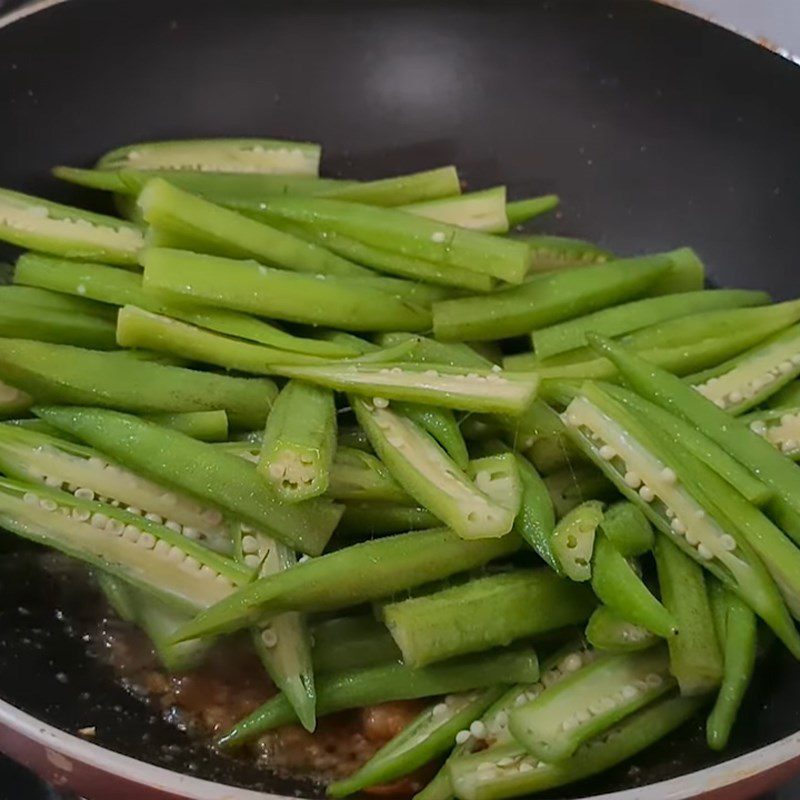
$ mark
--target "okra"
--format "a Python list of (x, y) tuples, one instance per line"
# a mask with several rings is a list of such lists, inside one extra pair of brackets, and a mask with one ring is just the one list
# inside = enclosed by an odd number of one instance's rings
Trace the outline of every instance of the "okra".
[(726, 747), (741, 704), (754, 672), (757, 647), (757, 620), (752, 611), (737, 597), (718, 582), (714, 582), (709, 588), (717, 626), (717, 633), (724, 656), (724, 670), (721, 688), (707, 722), (707, 741), (710, 748), (720, 751)]
[[(317, 685), (318, 715), (322, 716), (336, 711), (395, 700), (411, 699), (472, 690), (493, 685), (535, 681), (539, 673), (536, 655), (529, 649), (499, 651), (495, 654), (483, 654), (421, 669), (414, 669), (401, 664), (393, 664), (320, 677)], [(267, 731), (294, 721), (294, 713), (283, 695), (278, 695), (255, 711), (219, 739), (218, 746), (227, 749), (237, 746)]]
[(480, 354), (470, 345), (463, 343), (446, 343), (427, 337), (404, 332), (380, 333), (377, 338), (382, 347), (389, 347), (414, 337), (416, 341), (416, 347), (409, 355), (409, 359), (415, 363), (427, 363), (455, 367), (485, 369), (491, 369), (493, 365), (492, 361)]
[(563, 571), (571, 580), (581, 582), (590, 580), (592, 573), (592, 559), (597, 529), (603, 518), (603, 504), (595, 500), (589, 500), (575, 507), (559, 520), (554, 530), (551, 541), (553, 552)]
[(327, 492), (330, 497), (342, 501), (359, 501), (401, 503), (409, 504), (413, 502), (408, 494), (401, 488), (381, 461), (370, 453), (339, 445), (336, 450), (331, 470), (329, 486)]
[[(638, 504), (654, 525), (693, 558), (737, 592), (773, 629), (791, 651), (800, 654), (800, 640), (772, 579), (739, 530), (704, 491), (699, 474), (706, 480), (715, 473), (703, 473), (699, 462), (690, 463), (691, 455), (676, 452), (662, 439), (655, 439), (646, 426), (594, 384), (585, 384), (581, 395), (570, 403), (564, 416), (570, 434), (583, 450), (604, 472), (627, 498)], [(682, 384), (703, 402), (708, 403), (689, 387)], [(678, 479), (679, 469), (688, 474), (682, 479)]]
[(608, 499), (613, 496), (614, 492), (613, 486), (603, 474), (591, 465), (587, 464), (576, 468), (569, 465), (564, 469), (546, 476), (544, 481), (554, 507), (557, 519), (561, 519), (578, 506), (587, 501)]
[(146, 222), (160, 229), (175, 233), (202, 246), (206, 242), (238, 257), (255, 258), (269, 264), (304, 273), (358, 276), (368, 274), (366, 270), (323, 248), (276, 229), (262, 222), (252, 219), (179, 189), (157, 178), (149, 182), (139, 195), (137, 203)]
[(84, 258), (128, 266), (136, 266), (138, 253), (144, 243), (143, 231), (139, 227), (112, 217), (93, 213), (2, 188), (0, 192), (0, 240), (22, 247), (76, 259)]
[(513, 744), (493, 749), (490, 754), (480, 752), (450, 761), (449, 772), (455, 795), (462, 800), (495, 800), (523, 796), (572, 783), (605, 771), (639, 753), (688, 721), (704, 705), (701, 699), (685, 698), (672, 694), (626, 718), (599, 737), (581, 746), (571, 758), (557, 763), (544, 763)]
[(769, 442), (780, 452), (787, 457), (795, 461), (800, 460), (800, 407), (782, 407), (757, 411), (742, 417), (741, 420), (755, 433)]
[(0, 378), (29, 394), (41, 403), (80, 404), (125, 410), (137, 413), (184, 412), (223, 409), (233, 427), (251, 428), (262, 426), (277, 391), (274, 383), (267, 379), (237, 378), (193, 370), (130, 357), (121, 354), (83, 349), (70, 346), (16, 339), (0, 339)]
[[(258, 342), (280, 350), (322, 357), (346, 357), (356, 355), (358, 351), (348, 344), (292, 335), (260, 319), (236, 312), (191, 302), (184, 299), (166, 301), (163, 297), (143, 290), (141, 275), (104, 266), (51, 258), (27, 252), (17, 260), (14, 281), (28, 286), (7, 287), (23, 290), (29, 287), (40, 287), (79, 296), (75, 300), (89, 298), (100, 303), (118, 306), (132, 305), (154, 313), (161, 314), (241, 339)], [(109, 309), (115, 320), (117, 309)]]
[(445, 198), (460, 194), (461, 190), (459, 177), (455, 166), (448, 166), (404, 175), (365, 182), (351, 182), (347, 185), (335, 186), (314, 194), (342, 200), (380, 206), (401, 206), (406, 204)]
[[(430, 326), (431, 317), (423, 295), (420, 302), (398, 293), (394, 284), (385, 283), (382, 278), (356, 279), (337, 276), (316, 276), (263, 267), (255, 263), (168, 249), (155, 248), (146, 250), (142, 257), (145, 290), (165, 291), (172, 298), (183, 298), (272, 318), (310, 324), (361, 330), (424, 330)], [(224, 282), (219, 281), (220, 274), (227, 276)]]
[[(116, 311), (101, 303), (82, 297), (73, 297), (63, 294), (59, 290), (51, 291), (46, 288), (38, 288), (33, 286), (3, 285), (0, 289), (0, 302), (38, 309), (42, 311), (89, 316), (113, 322), (116, 317)], [(21, 260), (39, 258), (60, 263), (73, 263), (60, 259), (51, 259), (45, 256), (36, 256), (32, 254), (25, 254), (18, 259), (18, 264)], [(119, 270), (123, 275), (134, 277), (131, 272)]]
[(800, 381), (796, 380), (788, 384), (767, 400), (765, 404), (768, 408), (777, 408), (790, 406), (794, 406), (800, 404)]
[(466, 728), (503, 694), (503, 687), (493, 687), (488, 689), (458, 694), (449, 694), (441, 701), (430, 706), (377, 753), (355, 773), (347, 778), (329, 785), (328, 794), (333, 797), (344, 797), (375, 785), (391, 781), (408, 774), (450, 749), (455, 735), (462, 729)]
[(399, 533), (405, 531), (422, 530), (442, 523), (424, 507), (386, 502), (348, 502), (336, 533), (337, 537), (341, 536), (347, 539), (360, 539)]
[(642, 258), (623, 260), (547, 275), (536, 276), (520, 286), (505, 288), (488, 295), (440, 301), (434, 305), (433, 324), (436, 338), (446, 341), (461, 340), (489, 340), (526, 334), (534, 329), (554, 324), (642, 294), (656, 279), (670, 270), (671, 260), (667, 254)]
[(289, 381), (277, 397), (267, 421), (258, 467), (259, 472), (281, 498), (290, 502), (296, 502), (320, 495), (327, 491), (336, 444), (336, 409), (333, 393), (329, 390), (296, 381)]
[(412, 497), (465, 539), (504, 536), (512, 529), (515, 512), (499, 504), (477, 487), (433, 439), (413, 422), (389, 408), (371, 404), (358, 398), (351, 398), (351, 404), (376, 453), (402, 488)]
[(786, 532), (800, 542), (800, 472), (767, 442), (743, 424), (731, 419), (729, 415), (678, 378), (655, 367), (619, 345), (598, 338), (594, 343), (615, 365), (625, 379), (638, 393), (690, 422), (739, 461), (775, 492), (771, 506), (778, 503), (786, 510), (781, 513)]
[(759, 405), (800, 374), (800, 324), (794, 326), (770, 338), (743, 354), (698, 375), (689, 376), (686, 380), (701, 394), (729, 413), (737, 415)]
[(520, 283), (524, 278), (528, 265), (528, 248), (524, 243), (454, 226), (440, 221), (423, 218), (394, 209), (380, 208), (333, 199), (284, 196), (280, 198), (268, 198), (265, 203), (265, 214), (268, 219), (284, 219), (310, 227), (340, 233), (368, 244), (408, 256), (488, 275), (512, 283)]
[(659, 585), (663, 602), (676, 621), (680, 633), (668, 641), (671, 672), (678, 682), (682, 695), (689, 696), (703, 695), (717, 688), (722, 680), (723, 664), (716, 634), (703, 571), (698, 564), (664, 536), (659, 534), (656, 541), (655, 554)]
[(186, 640), (225, 630), (234, 630), (246, 626), (256, 619), (285, 611), (320, 611), (335, 610), (384, 597), (474, 568), (515, 552), (521, 544), (515, 536), (466, 542), (452, 531), (442, 528), (397, 535), (365, 542), (300, 563), (294, 568), (267, 579), (255, 581), (224, 603), (199, 616), (179, 633), (175, 640)]
[(513, 641), (584, 622), (595, 608), (595, 600), (588, 588), (564, 580), (548, 569), (516, 571), (474, 579), (464, 584), (433, 593), (388, 604), (383, 607), (382, 616), (401, 652), (406, 665), (420, 667), (456, 656), (507, 645)]
[(506, 190), (504, 186), (501, 186), (456, 196), (424, 201), (402, 206), (403, 211), (459, 227), (490, 233), (505, 233), (509, 227), (509, 220), (506, 213)]
[(102, 409), (66, 408), (37, 408), (37, 415), (60, 429), (77, 436), (107, 455), (149, 478), (177, 488), (224, 511), (261, 531), (269, 532), (289, 546), (316, 555), (322, 551), (337, 524), (343, 508), (319, 497), (296, 506), (281, 504), (266, 487), (252, 464), (212, 445), (192, 439), (178, 432), (129, 415)]
[[(670, 641), (677, 638), (683, 631), (684, 617), (679, 618), (654, 597), (631, 565), (602, 533), (596, 538), (592, 562), (591, 585), (598, 598), (608, 607), (626, 620)], [(685, 641), (687, 637), (681, 637), (681, 642)]]
[(321, 146), (310, 143), (258, 138), (244, 139), (226, 138), (222, 139), (199, 139), (158, 141), (134, 144), (112, 150), (102, 156), (95, 167), (100, 170), (139, 169), (195, 170), (205, 172), (262, 173), (268, 174), (317, 175), (321, 153)]
[(314, 669), (319, 673), (341, 672), (358, 668), (366, 668), (401, 661), (401, 655), (386, 626), (370, 615), (363, 616), (339, 617), (323, 621), (315, 625), (312, 630), (313, 646), (312, 650)]
[(672, 263), (672, 269), (656, 281), (648, 290), (648, 294), (661, 295), (699, 291), (706, 286), (705, 266), (695, 251), (688, 247), (682, 247), (670, 252)]
[(543, 196), (530, 198), (508, 202), (505, 209), (508, 227), (514, 227), (523, 224), (533, 218), (550, 211), (557, 207), (560, 201), (558, 196), (554, 195)]
[(394, 407), (396, 411), (414, 422), (433, 437), (444, 449), (460, 469), (466, 469), (469, 459), (467, 447), (459, 425), (452, 410), (429, 405), (406, 403), (395, 403)]
[(588, 642), (598, 650), (614, 652), (632, 652), (650, 648), (658, 642), (658, 637), (642, 626), (634, 624), (607, 606), (600, 606), (593, 613), (588, 622), (585, 633)]
[(466, 470), (468, 476), (481, 491), (511, 513), (515, 520), (521, 506), (523, 488), (517, 460), (512, 452), (507, 451), (495, 453), (469, 461)]
[(222, 410), (205, 411), (148, 415), (147, 418), (156, 423), (179, 431), (193, 438), (209, 442), (220, 442), (228, 440), (228, 421), (226, 412)]
[(635, 504), (625, 501), (621, 501), (610, 506), (606, 509), (599, 527), (616, 550), (624, 557), (629, 558), (643, 555), (653, 549), (654, 541), (654, 536), (652, 528), (647, 518), (641, 510)]
[(135, 623), (136, 619), (136, 611), (133, 600), (134, 588), (115, 575), (98, 570), (93, 574), (98, 587), (105, 597), (112, 611), (121, 619), (126, 622)]
[(115, 325), (112, 321), (92, 315), (73, 311), (65, 312), (25, 305), (17, 302), (3, 303), (0, 299), (0, 337), (20, 338), (105, 350), (116, 349)]
[(611, 253), (589, 242), (572, 238), (548, 235), (527, 235), (519, 238), (528, 244), (530, 251), (530, 272), (542, 272), (566, 269), (609, 261), (614, 257)]
[(700, 291), (646, 298), (605, 309), (552, 326), (534, 331), (532, 340), (537, 359), (543, 360), (587, 345), (586, 332), (594, 332), (616, 337), (673, 319), (715, 310), (761, 305), (769, 302), (769, 295), (763, 292), (739, 290), (719, 290), (715, 291)]
[(108, 504), (86, 499), (42, 485), (2, 479), (0, 483), (0, 520), (4, 528), (18, 535), (57, 550), (157, 594), (172, 604), (189, 611), (200, 610), (233, 593), (236, 586), (247, 582), (249, 574), (230, 559), (216, 553), (161, 524)]

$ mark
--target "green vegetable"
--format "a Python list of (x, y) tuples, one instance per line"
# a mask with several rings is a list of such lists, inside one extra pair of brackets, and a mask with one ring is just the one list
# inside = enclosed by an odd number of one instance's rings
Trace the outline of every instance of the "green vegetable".
[(592, 243), (577, 239), (565, 237), (548, 235), (526, 235), (519, 238), (528, 244), (530, 251), (530, 272), (541, 272), (565, 269), (596, 263), (602, 263), (613, 258), (612, 254)]
[(506, 215), (506, 188), (502, 186), (461, 195), (453, 198), (444, 198), (415, 203), (402, 206), (403, 211), (463, 228), (492, 233), (503, 233), (508, 230), (509, 221)]
[(631, 652), (650, 648), (658, 642), (658, 637), (645, 628), (630, 622), (606, 606), (600, 606), (594, 612), (590, 618), (586, 628), (586, 637), (590, 644), (599, 650), (614, 652)]
[(553, 532), (551, 543), (554, 554), (565, 574), (574, 581), (588, 581), (592, 574), (591, 564), (597, 529), (603, 518), (603, 504), (595, 500), (589, 500), (572, 509), (560, 519)]
[(400, 661), (401, 655), (387, 628), (370, 614), (364, 616), (338, 617), (323, 621), (314, 626), (312, 631), (314, 668), (318, 673), (337, 672), (359, 668), (365, 668)]
[(641, 556), (653, 549), (654, 539), (652, 528), (646, 516), (636, 505), (626, 501), (621, 501), (610, 506), (606, 509), (599, 527), (608, 540), (621, 555), (626, 558)]
[(506, 212), (508, 220), (508, 227), (515, 227), (520, 225), (557, 207), (560, 201), (557, 195), (544, 195), (546, 196), (536, 197), (520, 200), (510, 202), (506, 204)]

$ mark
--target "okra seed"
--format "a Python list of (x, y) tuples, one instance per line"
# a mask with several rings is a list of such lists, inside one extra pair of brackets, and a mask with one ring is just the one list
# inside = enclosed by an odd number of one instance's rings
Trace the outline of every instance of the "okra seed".
[(164, 557), (169, 558), (171, 553), (171, 546), (166, 542), (160, 539), (156, 544), (154, 550), (157, 555)]
[(389, 402), (386, 398), (380, 397), (373, 397), (373, 405), (377, 408), (383, 409), (389, 407)]
[(631, 700), (635, 698), (639, 693), (635, 685), (626, 685), (620, 692), (624, 700)]
[(41, 508), (47, 511), (54, 511), (58, 508), (58, 504), (53, 500), (49, 498), (45, 498), (40, 500), (39, 504)]
[(722, 409), (725, 409), (727, 404), (726, 405), (726, 400), (723, 398), (718, 398), (714, 400), (714, 404), (718, 407)]
[(613, 459), (616, 454), (614, 450), (611, 446), (607, 445), (603, 445), (598, 451), (600, 456), (604, 460), (609, 461)]
[(731, 404), (735, 404), (740, 403), (743, 399), (742, 393), (734, 389), (729, 396), (729, 400)]
[(675, 516), (675, 512), (670, 508), (666, 508), (665, 513), (668, 519), (673, 519)]
[(697, 551), (699, 556), (705, 560), (709, 560), (713, 559), (713, 553), (703, 544), (698, 544)]
[(583, 709), (576, 712), (575, 717), (580, 725), (583, 725), (591, 721), (592, 716), (588, 710), (589, 709)]
[(785, 360), (778, 365), (779, 371), (783, 374), (787, 374), (792, 372), (794, 366), (791, 360)]
[(514, 706), (518, 707), (524, 705), (527, 701), (527, 697), (526, 699), (525, 693), (522, 693), (514, 699)]
[(499, 726), (503, 726), (507, 725), (508, 721), (508, 713), (504, 710), (500, 710), (495, 716), (494, 720)]
[(687, 541), (690, 545), (695, 546), (699, 543), (700, 540), (692, 529), (688, 529), (686, 532), (686, 537)]
[(399, 367), (394, 367), (389, 370), (391, 374), (402, 374), (402, 369)]
[(136, 526), (130, 524), (125, 526), (124, 533), (125, 539), (134, 543), (137, 542), (141, 532)]
[(515, 763), (515, 759), (511, 757), (503, 757), (496, 762), (498, 767), (505, 767), (510, 766)]
[(660, 476), (666, 483), (670, 484), (674, 484), (677, 480), (677, 475), (670, 467), (666, 467), (661, 470)]
[(702, 509), (698, 509), (695, 513), (695, 517), (699, 519), (704, 519), (706, 516), (706, 512)]
[(75, 519), (82, 522), (86, 522), (92, 517), (92, 513), (87, 509), (73, 507), (71, 510), (71, 516)]
[(137, 541), (138, 545), (146, 549), (153, 549), (157, 540), (153, 535), (148, 532), (142, 532)]
[(200, 532), (196, 528), (189, 526), (184, 526), (182, 532), (185, 537), (192, 540), (198, 540), (202, 538)]
[(495, 766), (493, 762), (489, 761), (484, 761), (479, 764), (477, 768), (479, 772), (483, 772), (484, 773), (495, 770)]
[(469, 727), (470, 734), (478, 738), (483, 738), (486, 734), (486, 727), (483, 721), (479, 720), (475, 720)]
[(724, 534), (724, 535), (720, 537), (720, 544), (723, 549), (730, 552), (736, 549), (736, 542), (734, 538), (728, 534)]
[(648, 686), (652, 688), (658, 688), (663, 685), (664, 682), (663, 677), (655, 673), (650, 673), (645, 679)]
[(795, 365), (800, 365), (800, 353), (793, 355), (791, 358), (792, 363)]
[(47, 476), (44, 481), (45, 485), (55, 488), (61, 488), (63, 482), (58, 478), (54, 476)]
[(265, 647), (269, 648), (273, 648), (277, 644), (278, 638), (276, 633), (270, 628), (264, 628), (261, 633), (261, 639)]
[(74, 492), (74, 496), (79, 499), (88, 500), (95, 500), (95, 495), (94, 491), (89, 488), (81, 487)]
[(784, 441), (781, 445), (781, 449), (784, 453), (793, 451), (793, 450), (797, 449), (797, 442), (791, 439)]
[(535, 765), (527, 761), (524, 761), (519, 764), (518, 770), (520, 773), (533, 771), (539, 766), (539, 762)]
[(223, 516), (222, 512), (214, 508), (209, 508), (204, 511), (202, 515), (205, 522), (206, 522), (210, 525), (215, 526), (221, 524), (223, 520)]
[(256, 568), (261, 564), (261, 560), (257, 554), (247, 554), (244, 558), (244, 562), (246, 566), (252, 569)]
[(491, 371), (495, 373), (500, 373), (503, 371), (501, 366), (497, 364), (493, 364), (491, 368)]
[(30, 505), (38, 505), (39, 501), (39, 497), (35, 494), (31, 492), (25, 492), (23, 496), (23, 502)]
[(200, 571), (201, 577), (210, 580), (215, 578), (219, 575), (214, 569), (207, 565), (202, 565)]
[(149, 521), (159, 524), (163, 523), (163, 518), (159, 515), (152, 512), (148, 512), (150, 513), (145, 514), (144, 518)]
[(249, 535), (245, 535), (242, 539), (242, 550), (244, 554), (258, 553), (258, 541), (255, 536)]
[(109, 518), (107, 523), (104, 529), (109, 533), (116, 536), (121, 536), (124, 531), (125, 526), (122, 522), (118, 520), (113, 518)]
[(671, 529), (676, 533), (681, 534), (685, 534), (687, 529), (683, 522), (676, 517), (672, 521), (670, 525)]
[(165, 527), (174, 532), (178, 533), (182, 533), (183, 528), (180, 524), (174, 520), (169, 520), (165, 521)]
[(655, 498), (655, 494), (651, 488), (643, 484), (639, 490), (639, 494), (642, 499), (646, 502), (652, 502)]
[(467, 730), (462, 730), (457, 733), (455, 737), (455, 741), (457, 745), (464, 745), (471, 737), (471, 733)]
[(564, 732), (570, 732), (578, 727), (578, 721), (573, 717), (567, 717), (562, 723), (561, 727)]
[(627, 471), (624, 476), (624, 482), (630, 487), (636, 489), (641, 485), (642, 481), (638, 474), (632, 471)]
[(102, 529), (105, 528), (109, 520), (108, 516), (102, 513), (97, 512), (91, 515), (91, 525), (96, 528)]
[(447, 715), (448, 710), (448, 706), (444, 703), (438, 703), (433, 707), (432, 712), (432, 716), (435, 718), (440, 718)]
[(180, 567), (185, 570), (190, 572), (199, 571), (201, 567), (200, 561), (192, 556), (186, 556), (186, 558), (180, 563)]
[[(126, 511), (132, 514), (139, 516), (141, 516), (142, 512), (142, 510), (136, 507), (132, 506), (127, 506)], [(77, 497), (77, 492), (76, 495)]]
[(575, 672), (581, 668), (583, 664), (583, 659), (578, 653), (571, 653), (560, 662), (559, 666), (562, 671), (569, 673)]
[(185, 558), (186, 554), (179, 546), (173, 545), (170, 549), (168, 557), (169, 557), (169, 560), (175, 563), (180, 563)]

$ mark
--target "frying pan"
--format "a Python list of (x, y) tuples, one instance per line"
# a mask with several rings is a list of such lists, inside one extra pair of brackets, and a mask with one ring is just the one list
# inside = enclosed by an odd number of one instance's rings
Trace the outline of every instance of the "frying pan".
[[(323, 141), (325, 173), (368, 178), (455, 162), (473, 187), (505, 182), (516, 196), (554, 191), (562, 195), (565, 210), (550, 223), (550, 231), (584, 236), (625, 255), (691, 244), (703, 255), (715, 283), (768, 289), (780, 298), (799, 294), (795, 268), (800, 190), (800, 69), (756, 45), (679, 11), (640, 0), (547, 0), (472, 2), (366, 2), (362, 0), (73, 0), (34, 4), (34, 12), (0, 28), (0, 184), (76, 203), (97, 204), (97, 198), (46, 177), (52, 164), (88, 165), (100, 152), (129, 141), (185, 136), (264, 135)], [(0, 748), (54, 782), (94, 798), (247, 798), (253, 789), (279, 795), (322, 796), (319, 787), (281, 780), (238, 762), (209, 754), (119, 686), (101, 662), (88, 656), (80, 635), (83, 609), (56, 596), (23, 547), (8, 536), (0, 560)], [(699, 724), (690, 725), (629, 764), (552, 796), (649, 800), (703, 796), (735, 800), (767, 790), (800, 768), (800, 667), (777, 651), (762, 665), (728, 753), (714, 756), (704, 745)], [(90, 743), (69, 734), (91, 724), (98, 733)]]

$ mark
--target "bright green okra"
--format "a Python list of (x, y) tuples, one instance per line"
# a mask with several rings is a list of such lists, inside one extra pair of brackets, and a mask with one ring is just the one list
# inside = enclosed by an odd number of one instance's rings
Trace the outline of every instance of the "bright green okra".
[(698, 291), (706, 287), (705, 266), (695, 251), (688, 247), (682, 247), (670, 252), (672, 267), (670, 271), (655, 281), (647, 293), (653, 296)]
[[(394, 700), (409, 699), (466, 691), (501, 684), (535, 681), (539, 673), (538, 663), (535, 653), (527, 648), (483, 654), (421, 669), (414, 669), (401, 664), (394, 664), (320, 677), (317, 684), (318, 715), (322, 716), (336, 711)], [(269, 730), (294, 721), (294, 713), (284, 697), (279, 695), (266, 703), (220, 738), (219, 745), (227, 749), (237, 746)]]
[[(52, 291), (48, 288), (41, 288), (33, 286), (3, 285), (0, 288), (0, 303), (39, 309), (41, 312), (84, 315), (106, 320), (113, 323), (116, 317), (116, 311), (103, 304), (84, 297), (64, 295), (60, 290)], [(63, 259), (54, 259), (29, 253), (19, 257), (18, 262), (28, 259), (39, 259), (69, 264), (74, 263)], [(135, 275), (129, 271), (119, 270), (121, 274), (135, 279)]]
[(358, 398), (351, 398), (351, 403), (360, 424), (367, 434), (375, 451), (398, 483), (413, 498), (466, 539), (503, 536), (511, 530), (516, 512), (501, 505), (476, 486), (435, 441), (412, 421), (389, 408), (373, 405)]
[(313, 647), (312, 653), (314, 668), (318, 673), (340, 672), (360, 668), (366, 668), (401, 661), (401, 655), (386, 626), (370, 615), (334, 618), (317, 623), (312, 629)]
[(398, 503), (410, 505), (414, 500), (401, 488), (381, 461), (370, 453), (341, 445), (337, 447), (332, 465), (327, 495), (339, 501), (358, 502)]
[(564, 518), (574, 509), (583, 503), (594, 500), (598, 501), (612, 499), (615, 495), (614, 487), (602, 472), (596, 469), (590, 464), (574, 467), (570, 465), (561, 470), (546, 476), (544, 481), (554, 507), (557, 520)]
[(26, 305), (12, 300), (6, 303), (0, 296), (0, 337), (19, 338), (105, 350), (116, 349), (115, 327), (113, 321), (89, 314), (72, 311), (66, 312)]
[(659, 638), (648, 630), (625, 619), (607, 606), (600, 606), (595, 610), (590, 618), (586, 628), (585, 635), (589, 643), (599, 650), (613, 652), (632, 652), (649, 648), (657, 644)]
[(393, 407), (399, 413), (410, 419), (431, 435), (446, 451), (460, 469), (466, 469), (469, 459), (469, 455), (466, 444), (457, 420), (451, 409), (445, 408), (439, 408), (429, 405), (405, 403), (395, 403)]
[(508, 227), (514, 227), (521, 225), (534, 218), (550, 211), (557, 207), (560, 201), (559, 197), (553, 194), (507, 202), (505, 209)]
[(225, 410), (233, 427), (253, 428), (262, 426), (277, 392), (275, 384), (267, 379), (229, 377), (130, 357), (122, 353), (106, 352), (20, 339), (0, 339), (0, 378), (35, 398), (36, 402), (96, 406), (146, 414), (216, 410)]
[(402, 206), (403, 211), (463, 228), (491, 233), (505, 233), (509, 227), (509, 220), (506, 213), (506, 190), (503, 185), (454, 197), (424, 201)]
[(225, 410), (217, 410), (177, 413), (168, 413), (147, 415), (147, 418), (156, 423), (176, 430), (193, 438), (209, 442), (220, 442), (227, 441), (229, 432), (227, 415)]
[(385, 605), (382, 610), (382, 616), (403, 656), (404, 663), (417, 668), (456, 656), (507, 645), (513, 641), (584, 622), (595, 608), (595, 599), (587, 588), (561, 578), (548, 569), (516, 571), (474, 579), (464, 584), (433, 593)]
[(800, 407), (791, 406), (767, 409), (751, 413), (740, 418), (755, 433), (769, 442), (781, 453), (794, 461), (800, 460)]
[(398, 592), (469, 570), (515, 552), (521, 544), (517, 536), (509, 535), (501, 538), (465, 541), (452, 531), (440, 528), (397, 535), (364, 542), (299, 563), (297, 567), (273, 577), (255, 582), (222, 604), (199, 616), (179, 633), (178, 639), (184, 640), (248, 626), (255, 619), (288, 610), (311, 611), (335, 610), (390, 596)]
[(652, 528), (646, 516), (636, 505), (626, 501), (621, 501), (610, 506), (606, 509), (599, 527), (617, 551), (625, 558), (638, 557), (652, 550), (654, 543), (654, 536)]
[(577, 239), (565, 237), (548, 235), (527, 235), (519, 238), (528, 244), (530, 251), (530, 272), (545, 272), (584, 266), (589, 264), (602, 263), (613, 258), (612, 254), (592, 243)]
[(139, 251), (145, 243), (142, 228), (112, 217), (93, 213), (9, 190), (0, 189), (0, 240), (19, 246), (70, 258), (95, 260), (132, 267), (136, 265)]
[(656, 540), (655, 557), (662, 601), (677, 622), (679, 635), (668, 640), (671, 672), (678, 682), (682, 695), (687, 696), (703, 695), (717, 688), (722, 680), (723, 670), (722, 657), (718, 643), (704, 575), (699, 565), (663, 535), (659, 535)]
[(344, 513), (336, 532), (336, 536), (348, 540), (359, 540), (400, 533), (406, 531), (423, 530), (442, 524), (439, 520), (425, 508), (420, 506), (378, 501), (379, 502), (347, 502)]
[(282, 498), (291, 502), (302, 501), (325, 493), (328, 489), (330, 473), (336, 447), (337, 428), (335, 400), (332, 391), (296, 381), (289, 381), (278, 396), (267, 421), (257, 470)]
[(502, 289), (489, 295), (439, 301), (434, 305), (433, 325), (436, 338), (446, 341), (461, 340), (489, 340), (527, 334), (534, 329), (554, 324), (642, 294), (659, 276), (668, 272), (671, 265), (669, 254), (624, 260), (547, 275), (536, 276), (520, 286)]
[(62, 430), (79, 437), (105, 454), (149, 478), (175, 487), (209, 503), (259, 530), (270, 533), (291, 547), (317, 556), (322, 551), (341, 517), (342, 507), (322, 498), (296, 505), (282, 504), (269, 490), (259, 476), (254, 465), (213, 445), (197, 441), (178, 432), (129, 415), (103, 409), (67, 408), (37, 408), (37, 415)]
[(553, 552), (563, 571), (571, 580), (581, 582), (588, 581), (592, 575), (592, 559), (597, 529), (603, 519), (603, 504), (596, 500), (588, 500), (573, 508), (560, 519), (553, 532), (551, 543)]

